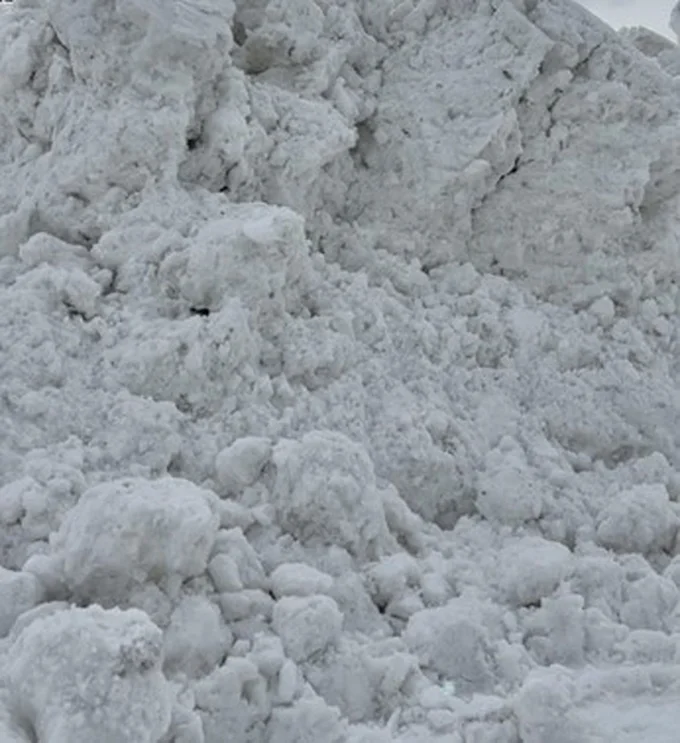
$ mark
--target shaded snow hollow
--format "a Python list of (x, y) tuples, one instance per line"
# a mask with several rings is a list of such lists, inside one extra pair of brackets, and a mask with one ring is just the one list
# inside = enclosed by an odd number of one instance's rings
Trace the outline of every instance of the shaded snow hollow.
[(680, 51), (641, 28), (617, 34), (570, 0), (19, 0), (0, 12), (0, 741), (11, 743), (573, 743), (676, 741), (680, 683), (680, 296), (680, 143)]

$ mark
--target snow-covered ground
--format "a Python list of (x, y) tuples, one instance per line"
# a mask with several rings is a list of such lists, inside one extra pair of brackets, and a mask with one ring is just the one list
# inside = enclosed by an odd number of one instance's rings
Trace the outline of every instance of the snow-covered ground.
[(619, 35), (570, 0), (17, 0), (0, 15), (0, 742), (12, 743), (675, 743), (680, 699), (680, 144), (680, 51), (672, 42), (640, 29)]

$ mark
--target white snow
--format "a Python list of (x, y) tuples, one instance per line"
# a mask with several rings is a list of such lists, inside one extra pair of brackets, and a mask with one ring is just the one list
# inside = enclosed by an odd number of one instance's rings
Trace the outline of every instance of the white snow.
[(0, 672), (0, 740), (10, 743), (222, 743), (497, 743), (675, 742), (680, 691), (680, 89), (680, 52), (674, 43), (640, 27), (616, 33), (571, 0), (343, 0), (17, 0), (0, 8)]

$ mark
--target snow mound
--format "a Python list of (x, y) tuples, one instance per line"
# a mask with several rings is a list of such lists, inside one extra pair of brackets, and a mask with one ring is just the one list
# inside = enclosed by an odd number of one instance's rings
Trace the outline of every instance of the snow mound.
[(639, 28), (617, 34), (571, 0), (371, 0), (17, 0), (0, 5), (0, 652), (0, 739), (18, 743), (141, 741), (152, 743), (324, 743), (525, 743), (674, 739), (680, 623), (680, 319), (680, 102), (678, 46)]

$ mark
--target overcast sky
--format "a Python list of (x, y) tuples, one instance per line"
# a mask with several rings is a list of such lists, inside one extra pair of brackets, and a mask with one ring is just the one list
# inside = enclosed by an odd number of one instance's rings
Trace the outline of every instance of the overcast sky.
[(601, 17), (615, 28), (640, 25), (650, 28), (675, 40), (675, 36), (668, 27), (668, 22), (675, 0), (577, 0), (584, 6)]

